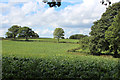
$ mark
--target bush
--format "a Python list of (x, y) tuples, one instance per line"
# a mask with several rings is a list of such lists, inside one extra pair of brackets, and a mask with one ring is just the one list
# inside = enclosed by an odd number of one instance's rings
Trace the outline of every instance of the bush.
[(3, 73), (3, 80), (11, 79), (33, 79), (50, 78), (79, 78), (84, 80), (85, 79), (100, 79), (98, 80), (107, 79), (112, 79), (117, 80), (115, 79), (120, 79), (120, 76), (118, 76), (118, 65), (117, 61), (100, 59), (92, 59), (88, 57), (85, 58), (85, 56), (80, 58), (79, 57), (75, 57), (73, 61), (72, 58), (68, 57), (63, 57), (65, 58), (59, 57), (54, 57), (51, 59), (47, 58), (43, 59), (45, 58), (34, 59), (30, 58), (26, 58), (8, 57), (3, 57), (3, 67), (2, 65)]

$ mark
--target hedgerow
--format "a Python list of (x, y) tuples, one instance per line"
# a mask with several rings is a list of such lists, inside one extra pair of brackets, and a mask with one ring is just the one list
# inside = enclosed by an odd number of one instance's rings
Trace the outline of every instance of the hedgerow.
[(120, 64), (118, 64), (118, 61), (114, 60), (99, 58), (92, 58), (83, 56), (79, 57), (59, 56), (60, 57), (44, 58), (27, 58), (9, 57), (3, 57), (2, 64), (3, 76), (2, 74), (3, 80), (11, 79), (10, 80), (18, 79), (22, 80), (29, 79), (36, 79), (53, 78), (79, 78), (84, 80), (85, 79), (92, 79), (92, 80), (96, 79), (101, 80), (110, 79), (114, 80), (116, 79), (120, 79), (119, 72), (119, 68)]

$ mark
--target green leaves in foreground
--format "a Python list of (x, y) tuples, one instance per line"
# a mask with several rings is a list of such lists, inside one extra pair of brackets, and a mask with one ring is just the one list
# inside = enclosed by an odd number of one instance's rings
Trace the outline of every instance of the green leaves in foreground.
[(96, 58), (91, 59), (90, 57), (86, 57), (84, 56), (80, 58), (81, 57), (72, 57), (75, 59), (71, 59), (73, 58), (67, 56), (62, 57), (58, 56), (60, 57), (47, 58), (43, 59), (45, 58), (34, 59), (30, 58), (26, 58), (8, 57), (3, 57), (3, 78), (4, 80), (9, 79), (31, 79), (50, 78), (70, 78), (91, 79), (100, 79), (98, 80), (105, 79), (120, 79), (120, 77), (118, 77), (118, 62), (113, 60), (110, 61), (106, 59), (107, 60), (105, 60), (101, 58), (100, 59)]

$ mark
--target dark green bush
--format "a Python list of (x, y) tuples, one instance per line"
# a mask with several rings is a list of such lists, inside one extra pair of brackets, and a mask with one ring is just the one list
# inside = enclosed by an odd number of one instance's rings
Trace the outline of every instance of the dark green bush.
[(26, 58), (8, 57), (3, 57), (2, 67), (3, 71), (3, 80), (9, 80), (7, 79), (14, 80), (20, 80), (33, 79), (37, 80), (35, 79), (54, 78), (79, 78), (84, 80), (85, 79), (92, 79), (105, 80), (107, 79), (112, 80), (116, 80), (120, 79), (118, 72), (119, 72), (117, 63), (113, 61), (114, 62), (110, 61), (106, 62), (107, 61), (102, 61), (86, 59), (80, 59), (82, 60), (76, 59), (72, 61), (63, 59), (61, 60), (57, 59), (41, 59), (43, 58), (38, 59)]

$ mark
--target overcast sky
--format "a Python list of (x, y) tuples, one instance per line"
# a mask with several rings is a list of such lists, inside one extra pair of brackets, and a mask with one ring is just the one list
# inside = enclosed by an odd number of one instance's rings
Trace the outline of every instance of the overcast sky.
[[(98, 20), (105, 11), (107, 7), (100, 4), (100, 0), (61, 0), (63, 1), (61, 7), (59, 8), (48, 8), (50, 7), (46, 4), (41, 1), (43, 0), (0, 0), (0, 37), (5, 37), (5, 34), (7, 31), (12, 25), (27, 26), (31, 28), (37, 33), (38, 33), (40, 37), (51, 37), (52, 39), (53, 35), (54, 29), (59, 27), (64, 29), (65, 33), (65, 37), (68, 37), (73, 34), (82, 34), (89, 35), (89, 33), (91, 30), (91, 26), (92, 26), (94, 21)], [(111, 0), (112, 2), (112, 3), (120, 1), (120, 0)]]

